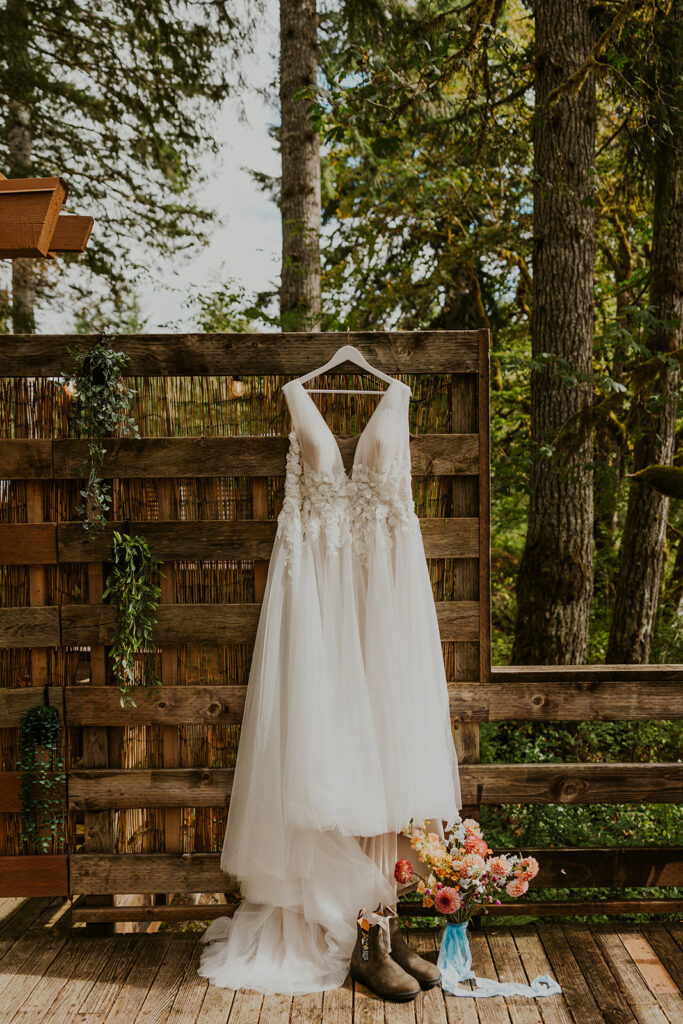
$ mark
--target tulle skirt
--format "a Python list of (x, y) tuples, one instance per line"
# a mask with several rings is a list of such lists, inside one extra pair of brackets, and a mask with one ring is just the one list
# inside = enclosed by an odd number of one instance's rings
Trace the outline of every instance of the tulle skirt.
[(357, 911), (396, 900), (392, 861), (396, 836), (412, 819), (452, 819), (461, 805), (456, 756), (450, 731), (446, 680), (432, 592), (420, 532), (397, 530), (389, 539), (379, 523), (366, 535), (367, 547), (362, 564), (348, 543), (328, 545), (324, 530), (301, 545), (294, 558), (278, 536), (273, 549), (254, 650), (224, 842), (220, 860), (222, 870), (239, 881), (244, 900), (232, 918), (218, 918), (205, 930), (199, 972), (218, 986), (295, 994), (337, 987), (345, 980), (355, 939)]

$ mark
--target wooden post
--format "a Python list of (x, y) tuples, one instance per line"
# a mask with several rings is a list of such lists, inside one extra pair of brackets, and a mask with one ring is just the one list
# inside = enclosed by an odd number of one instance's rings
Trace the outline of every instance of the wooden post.
[[(84, 812), (84, 852), (113, 854), (115, 850), (114, 814), (109, 810)], [(83, 728), (82, 738), (83, 754), (82, 764), (84, 768), (110, 768), (108, 741), (108, 728), (104, 726), (89, 726)], [(105, 645), (92, 645), (90, 653), (90, 685), (101, 686), (108, 684), (106, 669), (107, 659)], [(87, 566), (89, 604), (100, 604), (104, 587), (104, 563), (92, 563)], [(87, 922), (86, 927), (86, 936), (114, 935), (115, 927), (113, 922)], [(113, 895), (97, 895), (85, 896), (85, 906), (90, 907), (112, 907), (114, 903)]]
[[(166, 808), (163, 813), (164, 831), (164, 848), (166, 853), (180, 853), (182, 846), (182, 808)], [(164, 768), (179, 768), (179, 726), (161, 726), (162, 762)], [(160, 479), (157, 484), (159, 519), (168, 521), (176, 519), (173, 479)], [(164, 686), (178, 686), (178, 649), (176, 644), (162, 647), (161, 656), (161, 679)], [(161, 571), (166, 575), (160, 582), (161, 593), (160, 602), (166, 604), (176, 603), (176, 562), (165, 562)], [(174, 893), (165, 893), (166, 903), (171, 902)]]
[[(42, 480), (26, 480), (27, 509), (27, 523), (39, 523), (44, 521), (43, 488)], [(44, 606), (46, 602), (46, 572), (43, 565), (29, 565), (29, 601), (31, 607)], [(44, 686), (48, 681), (48, 650), (43, 647), (32, 647), (30, 655), (31, 680), (32, 686)]]

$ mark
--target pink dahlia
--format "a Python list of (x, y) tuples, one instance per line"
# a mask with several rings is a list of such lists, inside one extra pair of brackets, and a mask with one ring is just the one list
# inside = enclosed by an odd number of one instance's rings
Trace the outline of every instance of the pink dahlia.
[(506, 892), (512, 897), (516, 898), (522, 896), (528, 889), (529, 885), (528, 881), (520, 877), (516, 877), (506, 885)]
[(510, 864), (508, 860), (505, 856), (496, 856), (489, 859), (486, 863), (486, 868), (493, 878), (498, 879), (505, 877), (510, 872)]
[(396, 862), (394, 876), (397, 881), (402, 884), (407, 884), (411, 882), (413, 878), (413, 867), (409, 859), (401, 859)]
[(467, 818), (462, 821), (462, 823), (467, 835), (471, 835), (481, 837), (482, 833), (480, 824), (475, 819)]
[(534, 857), (529, 856), (519, 861), (515, 868), (515, 873), (522, 879), (529, 881), (537, 875), (539, 870), (539, 865), (537, 861)]
[(435, 905), (437, 910), (444, 915), (453, 914), (459, 910), (462, 902), (461, 898), (457, 890), (451, 887), (443, 887), (438, 892), (435, 899)]
[(486, 841), (480, 836), (469, 834), (465, 837), (464, 847), (467, 853), (475, 853), (485, 858), (489, 850)]

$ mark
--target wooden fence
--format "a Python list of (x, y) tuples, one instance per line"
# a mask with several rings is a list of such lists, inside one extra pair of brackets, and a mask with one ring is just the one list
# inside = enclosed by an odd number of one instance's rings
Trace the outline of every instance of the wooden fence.
[[(113, 895), (226, 891), (228, 879), (219, 869), (218, 853), (183, 847), (180, 817), (181, 808), (227, 809), (233, 776), (232, 767), (180, 766), (179, 727), (239, 726), (246, 696), (244, 685), (182, 685), (178, 675), (177, 644), (227, 645), (253, 642), (276, 523), (269, 512), (268, 479), (283, 477), (287, 445), (286, 436), (199, 436), (108, 440), (103, 477), (156, 482), (158, 518), (130, 521), (130, 532), (144, 535), (167, 572), (153, 638), (161, 651), (162, 688), (151, 702), (141, 695), (137, 708), (123, 711), (108, 668), (107, 651), (115, 626), (115, 610), (100, 600), (116, 520), (92, 543), (78, 521), (45, 522), (41, 487), (70, 478), (85, 456), (85, 441), (71, 438), (8, 438), (0, 440), (0, 479), (27, 481), (26, 521), (0, 524), (0, 563), (29, 567), (28, 605), (0, 608), (0, 648), (31, 648), (31, 685), (20, 685), (4, 671), (0, 692), (0, 728), (16, 730), (24, 710), (49, 696), (72, 739), (64, 805), (82, 828), (69, 835), (65, 854), (0, 856), (0, 895), (70, 894), (88, 898), (74, 910), (74, 919), (93, 921), (205, 918), (225, 913), (225, 907), (114, 906)], [(488, 331), (354, 334), (168, 335), (118, 336), (115, 347), (129, 355), (129, 377), (299, 375), (325, 362), (343, 340), (357, 345), (374, 365), (391, 374), (447, 374), (447, 431), (411, 435), (412, 476), (448, 478), (447, 514), (420, 519), (427, 558), (451, 560), (453, 583), (449, 599), (435, 603), (448, 667), (452, 727), (460, 759), (464, 803), (470, 812), (482, 804), (673, 802), (681, 799), (683, 775), (680, 764), (479, 764), (479, 722), (488, 721), (630, 720), (681, 717), (683, 666), (491, 668), (488, 367)], [(660, 848), (611, 849), (599, 845), (595, 850), (532, 850), (542, 864), (537, 884), (565, 888), (681, 885), (683, 851)], [(251, 480), (252, 519), (176, 520), (170, 488), (173, 478), (237, 477)], [(226, 560), (254, 564), (254, 601), (176, 603), (172, 572), (181, 561)], [(50, 377), (70, 366), (66, 345), (93, 343), (95, 338), (55, 336), (8, 336), (0, 347), (0, 378)], [(116, 852), (115, 812), (136, 808), (162, 810), (165, 850), (151, 853)], [(119, 767), (125, 727), (148, 725), (161, 727), (162, 767)], [(44, 577), (49, 567), (82, 564), (88, 583), (86, 601), (48, 604)], [(49, 685), (46, 654), (48, 649), (82, 650), (79, 685)], [(0, 813), (21, 811), (19, 773), (0, 772)], [(538, 913), (577, 912), (574, 901), (533, 906)], [(338, 438), (348, 468), (353, 457), (356, 437)], [(647, 903), (650, 910), (681, 908), (683, 900), (661, 899)], [(620, 911), (646, 904), (620, 900), (598, 908)]]

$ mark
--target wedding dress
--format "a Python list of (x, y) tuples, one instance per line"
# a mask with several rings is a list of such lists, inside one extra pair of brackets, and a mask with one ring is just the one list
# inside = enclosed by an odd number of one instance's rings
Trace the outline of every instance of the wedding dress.
[(413, 819), (453, 820), (461, 805), (457, 761), (450, 728), (448, 695), (437, 619), (421, 534), (412, 496), (409, 445), (409, 386), (395, 379), (383, 394), (358, 441), (351, 473), (347, 475), (336, 439), (307, 390), (296, 380), (283, 386), (292, 421), (286, 468), (284, 503), (279, 518), (256, 636), (220, 868), (239, 881), (243, 900), (232, 918), (218, 918), (207, 927), (198, 972), (219, 986), (290, 995), (339, 987), (347, 976), (359, 908), (395, 902), (397, 889), (393, 876), (398, 834)]

